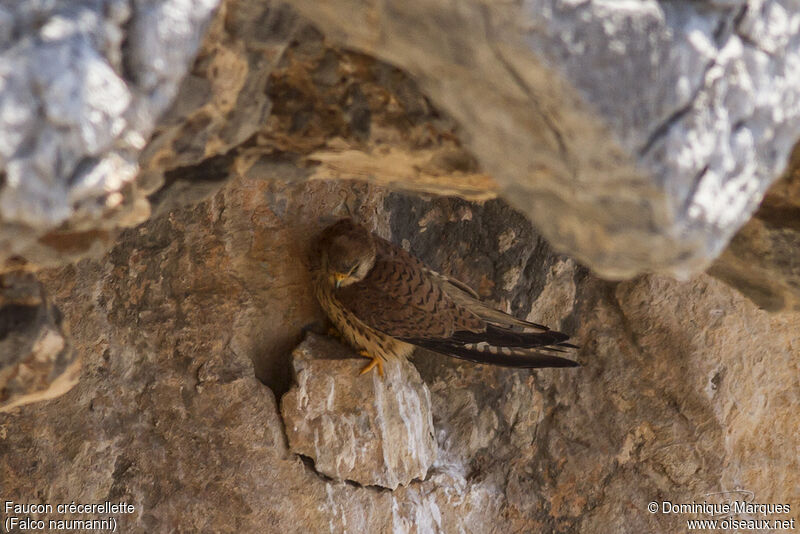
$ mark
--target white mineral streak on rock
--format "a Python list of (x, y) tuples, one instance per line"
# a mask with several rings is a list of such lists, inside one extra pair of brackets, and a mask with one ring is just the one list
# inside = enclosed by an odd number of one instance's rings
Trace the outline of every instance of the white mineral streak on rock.
[(442, 520), (439, 508), (435, 501), (436, 498), (434, 492), (427, 493), (423, 487), (416, 485), (405, 490), (402, 505), (399, 505), (396, 498), (392, 496), (392, 534), (405, 534), (411, 532), (425, 533), (442, 531)]
[[(386, 420), (383, 408), (384, 408), (383, 389), (377, 380), (381, 380), (377, 373), (372, 373), (371, 377), (374, 389), (375, 404), (376, 412), (375, 422), (379, 431), (380, 444), (388, 444), (389, 437), (386, 427)], [(391, 466), (391, 457), (387, 446), (380, 447), (382, 456), (382, 461), (384, 466)], [(390, 470), (387, 474), (387, 478), (386, 482), (389, 487), (396, 487), (397, 484), (396, 479)], [(388, 365), (384, 367), (387, 372), (387, 379), (392, 373), (391, 368), (387, 369)]]
[(350, 480), (365, 485), (376, 485), (393, 489), (425, 476), (436, 455), (429, 393), (414, 367), (408, 362), (387, 362), (383, 379), (375, 372), (365, 376), (357, 374), (364, 364), (363, 358), (358, 358), (341, 345), (312, 334), (292, 353), (296, 384), (282, 399), (281, 407), (291, 450), (312, 459), (318, 472), (338, 480)]

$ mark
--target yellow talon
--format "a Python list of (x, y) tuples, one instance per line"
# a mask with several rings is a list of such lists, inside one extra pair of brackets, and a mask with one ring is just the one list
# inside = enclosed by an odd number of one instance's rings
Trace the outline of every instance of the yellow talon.
[(362, 375), (368, 372), (377, 366), (379, 376), (382, 377), (384, 376), (382, 359), (378, 356), (374, 356), (369, 354), (366, 350), (362, 350), (358, 352), (362, 356), (366, 358), (371, 359), (371, 362), (362, 369), (359, 374)]

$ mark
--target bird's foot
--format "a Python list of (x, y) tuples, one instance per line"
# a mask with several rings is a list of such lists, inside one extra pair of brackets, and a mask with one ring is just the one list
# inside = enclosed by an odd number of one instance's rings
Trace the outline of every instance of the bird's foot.
[(384, 376), (383, 366), (383, 362), (381, 356), (376, 356), (369, 354), (366, 350), (362, 350), (358, 352), (362, 356), (366, 358), (371, 359), (371, 362), (362, 369), (359, 374), (362, 375), (367, 373), (375, 367), (377, 367), (379, 376), (382, 377)]

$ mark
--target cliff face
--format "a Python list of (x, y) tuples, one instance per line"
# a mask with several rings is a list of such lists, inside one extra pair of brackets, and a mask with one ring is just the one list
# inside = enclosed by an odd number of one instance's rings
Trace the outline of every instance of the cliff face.
[[(741, 494), (758, 503), (790, 503), (799, 507), (800, 291), (797, 282), (797, 160), (773, 186), (762, 205), (709, 271), (680, 282), (660, 273), (607, 282), (572, 257), (603, 273), (618, 275), (650, 270), (687, 273), (707, 264), (742, 222), (780, 168), (797, 136), (787, 83), (786, 61), (799, 55), (790, 9), (765, 1), (759, 10), (743, 2), (648, 4), (632, 11), (525, 4), (515, 19), (504, 8), (419, 2), (352, 7), (352, 23), (341, 24), (342, 1), (312, 13), (324, 34), (289, 8), (236, 0), (194, 10), (175, 0), (99, 6), (91, 2), (46, 12), (0, 8), (22, 29), (0, 47), (4, 60), (32, 62), (44, 35), (84, 58), (95, 52), (131, 95), (116, 120), (127, 121), (102, 148), (88, 148), (97, 183), (91, 206), (77, 194), (79, 165), (49, 166), (37, 143), (2, 154), (0, 330), (0, 495), (21, 504), (120, 501), (135, 505), (135, 513), (116, 516), (124, 532), (683, 532), (687, 516), (649, 513), (647, 503), (734, 500)], [(309, 244), (321, 227), (348, 215), (473, 288), (497, 307), (571, 333), (580, 345), (578, 369), (514, 370), (469, 364), (422, 351), (385, 377), (356, 375), (362, 361), (332, 338), (310, 288)], [(688, 93), (647, 77), (651, 63), (598, 57), (598, 47), (577, 50), (584, 39), (635, 49), (645, 30), (656, 36), (640, 53), (690, 71)], [(720, 117), (726, 106), (740, 114), (735, 129), (716, 129), (715, 150), (698, 176), (676, 168), (686, 163), (679, 140), (703, 138), (705, 113)], [(583, 56), (586, 65), (625, 65), (646, 80), (640, 100), (614, 101), (611, 90), (574, 64)], [(103, 123), (57, 126), (49, 116), (31, 119), (32, 139), (52, 139), (61, 148)], [(739, 179), (748, 181), (727, 205), (728, 223), (693, 220), (692, 203), (716, 210), (707, 188), (729, 191)], [(31, 188), (59, 199), (59, 219), (46, 207), (17, 218)], [(746, 73), (754, 79), (755, 108), (729, 97)], [(770, 128), (769, 150), (736, 144), (751, 131)], [(14, 173), (28, 159), (54, 174), (20, 182)], [(103, 165), (123, 153), (135, 171), (123, 181)], [(691, 48), (709, 34), (723, 55), (713, 61)], [(475, 33), (421, 23), (454, 16)], [(786, 12), (786, 35), (763, 22)], [(120, 147), (134, 126), (147, 143)], [(32, 22), (37, 18), (75, 31), (62, 34)], [(145, 103), (160, 120), (136, 122)], [(654, 109), (656, 90), (677, 93)], [(560, 64), (563, 43), (578, 47)], [(84, 78), (62, 73), (85, 93)], [(3, 140), (16, 130), (1, 122)], [(609, 174), (589, 172), (590, 161)], [(344, 50), (341, 42), (371, 55)]]
[[(167, 213), (125, 233), (106, 257), (39, 273), (45, 287), (70, 324), (74, 350), (84, 358), (80, 381), (68, 394), (3, 415), (0, 460), (5, 494), (18, 501), (121, 500), (137, 505), (137, 514), (122, 519), (128, 531), (165, 531), (175, 524), (186, 530), (302, 532), (311, 531), (484, 531), (679, 532), (682, 518), (653, 515), (644, 510), (650, 500), (692, 501), (714, 492), (746, 488), (761, 502), (782, 502), (797, 496), (798, 313), (769, 314), (724, 284), (706, 276), (682, 283), (654, 275), (619, 284), (600, 281), (566, 257), (554, 255), (522, 216), (497, 199), (481, 204), (451, 199), (424, 200), (363, 185), (317, 182), (290, 185), (270, 179), (232, 178), (211, 200)], [(308, 284), (305, 250), (317, 216), (337, 208), (359, 215), (383, 235), (406, 245), (435, 267), (460, 277), (495, 303), (574, 334), (581, 344), (581, 369), (521, 371), (466, 364), (430, 353), (418, 353), (413, 360), (425, 384), (410, 390), (414, 377), (388, 378), (379, 410), (372, 375), (357, 376), (360, 359), (333, 365), (317, 364), (297, 386), (291, 376), (293, 349), (311, 331), (326, 332)], [(425, 412), (432, 416), (436, 452), (420, 459), (428, 474), (388, 492), (382, 449), (413, 455), (413, 442), (426, 439)], [(398, 417), (397, 430), (361, 434), (346, 416), (369, 414), (368, 423)], [(314, 358), (336, 357), (344, 349), (308, 341), (300, 347)], [(279, 411), (279, 399), (300, 387), (306, 402)], [(399, 411), (411, 395), (429, 407), (411, 415)], [(337, 437), (312, 450), (316, 424)], [(306, 445), (287, 428), (310, 423)], [(359, 442), (375, 448), (376, 454), (358, 455)], [(407, 430), (401, 417), (412, 418), (417, 429)], [(335, 410), (324, 405), (335, 389)]]

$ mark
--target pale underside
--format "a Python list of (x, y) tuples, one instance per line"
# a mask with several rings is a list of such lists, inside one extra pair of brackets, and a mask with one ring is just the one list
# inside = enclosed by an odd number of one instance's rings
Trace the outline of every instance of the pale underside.
[(320, 304), (341, 335), (353, 346), (365, 350), (369, 355), (379, 357), (385, 361), (398, 358), (407, 358), (415, 349), (414, 345), (399, 340), (387, 335), (368, 326), (353, 313), (344, 307), (335, 297), (331, 287), (325, 280), (323, 275), (319, 274), (315, 278), (315, 288), (316, 296)]

